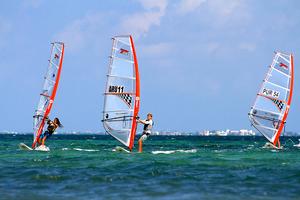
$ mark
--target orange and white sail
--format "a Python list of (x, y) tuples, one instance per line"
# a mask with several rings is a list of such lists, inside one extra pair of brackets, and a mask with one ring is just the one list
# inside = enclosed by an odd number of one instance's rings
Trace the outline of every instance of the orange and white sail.
[(294, 63), (292, 54), (287, 54), (279, 52), (275, 52), (275, 55), (272, 63), (259, 91), (256, 97), (254, 104), (249, 113), (249, 118), (252, 125), (262, 134), (274, 145), (280, 147), (279, 138), (284, 129), (288, 114), (290, 109), (293, 92), (294, 72)]
[(59, 83), (62, 66), (64, 54), (64, 43), (60, 42), (55, 42), (51, 44), (51, 51), (48, 68), (47, 67), (47, 72), (44, 78), (44, 83), (42, 91), (40, 94), (40, 99), (37, 108), (33, 117), (34, 119), (34, 127), (33, 125), (34, 132), (34, 136), (33, 141), (32, 148), (35, 148), (38, 140), (43, 131), (46, 121), (51, 111), (52, 106), (55, 99), (56, 94)]
[(133, 41), (132, 36), (117, 36), (112, 39), (113, 43), (112, 46), (112, 50), (110, 58), (109, 67), (106, 86), (104, 94), (103, 124), (105, 131), (126, 146), (131, 150), (133, 148), (137, 125), (136, 118), (138, 115), (140, 103), (140, 83), (138, 66), (136, 53)]

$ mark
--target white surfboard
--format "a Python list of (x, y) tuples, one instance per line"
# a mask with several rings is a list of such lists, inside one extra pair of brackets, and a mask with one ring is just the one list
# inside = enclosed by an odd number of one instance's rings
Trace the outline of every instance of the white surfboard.
[(37, 147), (33, 150), (40, 151), (50, 151), (49, 147), (48, 147), (44, 145), (41, 145)]
[(125, 149), (125, 148), (118, 146), (114, 148), (113, 151), (117, 152), (121, 152), (132, 153), (130, 151)]
[(281, 150), (284, 148), (282, 147), (278, 147), (273, 144), (269, 142), (268, 142), (261, 148), (268, 149), (272, 149)]
[(20, 142), (19, 147), (22, 151), (23, 150), (33, 150), (33, 149), (26, 145), (27, 144), (21, 143)]
[(30, 150), (41, 151), (50, 151), (49, 147), (45, 146), (46, 145), (41, 145), (37, 147), (34, 149), (30, 148), (30, 147), (23, 143), (20, 143), (19, 146), (20, 149), (23, 150), (32, 151)]

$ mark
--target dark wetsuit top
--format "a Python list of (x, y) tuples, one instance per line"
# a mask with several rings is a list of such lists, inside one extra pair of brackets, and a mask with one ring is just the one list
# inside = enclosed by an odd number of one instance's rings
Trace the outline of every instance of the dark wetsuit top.
[(47, 124), (48, 124), (47, 131), (48, 131), (52, 134), (55, 130), (56, 128), (55, 124), (51, 121), (48, 121)]
[(53, 122), (49, 120), (47, 123), (48, 125), (47, 129), (40, 137), (40, 139), (43, 139), (45, 137), (49, 138), (51, 135), (52, 137), (52, 135), (56, 129), (56, 128)]
[(150, 135), (151, 134), (151, 130), (153, 125), (153, 121), (151, 120), (145, 120), (146, 124), (144, 124), (143, 133), (143, 134)]

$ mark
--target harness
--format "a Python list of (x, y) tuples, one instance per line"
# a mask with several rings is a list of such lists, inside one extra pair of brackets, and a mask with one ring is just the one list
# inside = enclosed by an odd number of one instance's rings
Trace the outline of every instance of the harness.
[[(152, 119), (152, 124), (144, 124), (143, 133), (143, 134), (147, 134), (145, 135), (149, 136), (152, 128), (154, 124), (153, 120)], [(149, 120), (144, 120), (147, 121), (151, 121)]]

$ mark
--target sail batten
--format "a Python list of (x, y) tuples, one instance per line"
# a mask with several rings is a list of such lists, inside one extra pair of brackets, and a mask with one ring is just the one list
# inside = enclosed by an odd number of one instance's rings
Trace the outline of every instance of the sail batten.
[(285, 76), (287, 76), (287, 78), (290, 78), (291, 76), (275, 68), (272, 69), (274, 70), (281, 74)]
[(266, 81), (266, 83), (268, 83), (276, 87), (289, 91), (289, 88), (283, 87), (279, 85), (272, 82)]
[(105, 130), (109, 134), (126, 146), (131, 150), (133, 146), (136, 129), (136, 119), (139, 109), (140, 93), (139, 89), (140, 85), (137, 59), (133, 41), (131, 36), (117, 36), (112, 39), (112, 49), (110, 57), (109, 67), (106, 86), (104, 94), (104, 105), (102, 122)]
[(51, 61), (49, 61), (50, 63), (58, 69), (60, 67)]
[[(105, 113), (114, 112), (124, 112), (124, 113), (128, 111), (128, 110), (110, 110), (112, 111), (109, 110), (107, 110), (102, 112), (104, 113), (107, 112)], [(135, 110), (133, 109), (128, 109), (130, 110), (129, 111), (133, 112)]]
[(53, 103), (55, 99), (56, 93), (59, 83), (62, 66), (64, 54), (64, 43), (59, 42), (50, 43), (52, 44), (50, 56), (49, 63), (46, 74), (44, 78), (44, 83), (42, 91), (40, 94), (40, 98), (37, 109), (35, 110), (34, 119), (34, 124), (33, 128), (34, 130), (34, 134), (32, 148), (35, 148), (38, 140), (40, 136), (43, 131), (46, 121), (51, 111)]
[(134, 80), (137, 78), (133, 77), (129, 77), (121, 76), (112, 75), (108, 75), (106, 76), (112, 77), (116, 77), (122, 79), (129, 79)]
[(290, 107), (293, 91), (294, 71), (293, 54), (288, 55), (280, 52), (276, 52), (273, 61), (258, 93), (255, 100), (254, 104), (251, 108), (249, 114), (249, 118), (252, 125), (274, 145), (280, 146), (279, 139), (284, 127)]

